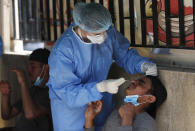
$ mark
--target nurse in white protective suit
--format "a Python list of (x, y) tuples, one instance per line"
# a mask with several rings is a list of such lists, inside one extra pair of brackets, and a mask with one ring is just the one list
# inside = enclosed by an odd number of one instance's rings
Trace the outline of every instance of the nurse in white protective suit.
[(96, 118), (95, 122), (96, 130), (98, 130), (102, 127), (108, 116), (111, 112), (113, 107), (112, 95), (118, 92), (118, 87), (126, 81), (123, 77), (115, 80), (106, 79), (111, 65), (114, 59), (119, 66), (124, 68), (127, 72), (132, 74), (137, 73), (146, 73), (146, 75), (157, 75), (157, 71), (156, 64), (146, 58), (140, 56), (135, 49), (129, 49), (130, 44), (128, 40), (112, 26), (112, 20), (109, 12), (103, 5), (96, 3), (77, 3), (73, 11), (74, 22), (62, 35), (56, 42), (52, 50), (49, 58), (50, 76), (49, 80), (47, 84), (49, 87), (49, 93), (50, 97), (54, 131), (83, 131), (84, 119), (85, 110), (89, 102), (97, 101), (101, 99), (103, 103), (103, 108), (100, 114)]

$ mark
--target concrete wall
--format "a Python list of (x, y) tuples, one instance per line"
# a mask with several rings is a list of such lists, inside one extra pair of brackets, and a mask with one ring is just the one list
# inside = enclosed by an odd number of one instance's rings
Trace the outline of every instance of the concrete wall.
[(194, 89), (195, 81), (195, 73), (181, 72), (178, 71), (160, 70), (160, 75), (162, 80), (166, 86), (168, 93), (168, 99), (160, 109), (158, 113), (157, 122), (158, 120), (159, 131), (194, 131), (195, 129), (195, 102), (194, 103), (195, 97), (195, 87)]

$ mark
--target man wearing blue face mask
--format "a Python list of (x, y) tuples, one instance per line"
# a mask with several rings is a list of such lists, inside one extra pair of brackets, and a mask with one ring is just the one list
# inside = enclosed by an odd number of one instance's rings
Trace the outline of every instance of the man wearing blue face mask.
[(51, 103), (52, 117), (53, 119), (54, 131), (82, 131), (84, 123), (84, 113), (88, 103), (94, 101), (101, 99), (103, 103), (103, 108), (100, 114), (97, 116), (95, 121), (96, 129), (99, 130), (103, 125), (113, 108), (112, 95), (113, 94), (117, 93), (119, 86), (126, 81), (122, 78), (115, 80), (106, 80), (109, 70), (113, 60), (122, 67), (129, 73), (145, 73), (148, 75), (157, 75), (157, 66), (149, 60), (139, 55), (135, 49), (129, 49), (130, 44), (128, 40), (112, 26), (112, 21), (110, 13), (105, 7), (100, 4), (94, 3), (77, 3), (74, 8), (73, 13), (74, 22), (62, 35), (56, 42), (52, 49), (49, 59), (50, 73), (50, 77), (47, 84), (49, 87), (49, 92)]
[[(126, 96), (124, 100), (125, 103), (120, 106), (118, 110), (117, 109), (113, 110), (112, 114), (111, 114), (102, 130), (100, 131), (157, 131), (155, 119), (156, 111), (159, 106), (164, 102), (167, 96), (166, 88), (164, 86), (158, 78), (153, 76), (145, 76), (147, 77), (139, 78), (141, 79), (131, 81), (131, 83), (127, 89), (126, 87), (125, 94)], [(96, 101), (98, 102), (89, 103), (87, 110), (86, 108), (85, 117), (85, 131), (94, 131), (93, 125), (93, 121), (96, 115), (101, 111), (101, 107), (102, 105), (101, 101)]]
[(32, 87), (30, 88), (27, 87), (26, 78), (25, 80), (24, 74), (21, 70), (15, 69), (11, 69), (11, 71), (16, 73), (18, 81), (21, 87), (20, 86), (21, 92), (21, 100), (17, 101), (14, 105), (10, 105), (10, 98), (11, 88), (8, 82), (6, 81), (0, 81), (0, 91), (2, 95), (1, 112), (2, 118), (6, 120), (8, 120), (14, 117), (20, 113), (22, 114), (17, 122), (15, 127), (12, 131), (51, 131), (52, 129), (50, 107), (48, 89), (48, 87), (44, 84), (48, 81), (49, 77), (49, 72), (48, 59), (50, 52), (49, 50), (45, 49), (36, 49), (30, 54), (27, 72), (31, 81)]

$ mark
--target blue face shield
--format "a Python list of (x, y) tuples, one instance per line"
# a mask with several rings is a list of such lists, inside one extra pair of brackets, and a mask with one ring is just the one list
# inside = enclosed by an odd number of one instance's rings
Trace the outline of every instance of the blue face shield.
[[(139, 103), (137, 101), (140, 96), (138, 95), (128, 95), (130, 96), (126, 96), (124, 99), (124, 102), (134, 104), (132, 105), (137, 106), (141, 104), (145, 103), (147, 102)], [(142, 96), (141, 95), (141, 97), (142, 97)]]
[(33, 85), (36, 86), (40, 86), (44, 78), (45, 74), (44, 72), (43, 78), (40, 78), (41, 75), (44, 69), (44, 65), (45, 66), (44, 64), (42, 70), (40, 74), (37, 78)]

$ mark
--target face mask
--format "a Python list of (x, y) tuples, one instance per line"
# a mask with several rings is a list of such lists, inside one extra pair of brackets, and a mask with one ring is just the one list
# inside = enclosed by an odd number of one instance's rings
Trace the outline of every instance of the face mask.
[(107, 37), (107, 33), (104, 33), (99, 35), (93, 36), (92, 36), (87, 35), (86, 37), (92, 42), (90, 43), (98, 44), (102, 44), (106, 38)]
[(43, 78), (40, 78), (41, 75), (44, 69), (44, 65), (45, 66), (44, 64), (42, 70), (40, 74), (37, 78), (33, 85), (36, 86), (40, 86), (44, 78), (45, 74), (44, 72)]
[[(91, 43), (85, 42), (83, 43), (88, 44), (102, 44), (106, 38), (107, 37), (107, 33), (105, 32), (106, 33), (94, 36), (87, 36), (89, 35), (85, 36), (90, 40)], [(80, 36), (81, 40), (83, 40), (84, 42), (83, 38), (81, 34), (80, 28), (78, 28), (78, 35)]]
[(44, 79), (39, 77), (41, 76), (38, 76), (34, 84), (34, 86), (40, 86), (43, 80)]
[(128, 97), (127, 95), (124, 99), (124, 102), (134, 104), (132, 105), (137, 106), (141, 104), (142, 104), (147, 102), (139, 103), (137, 101), (140, 96), (136, 95), (130, 95)]

